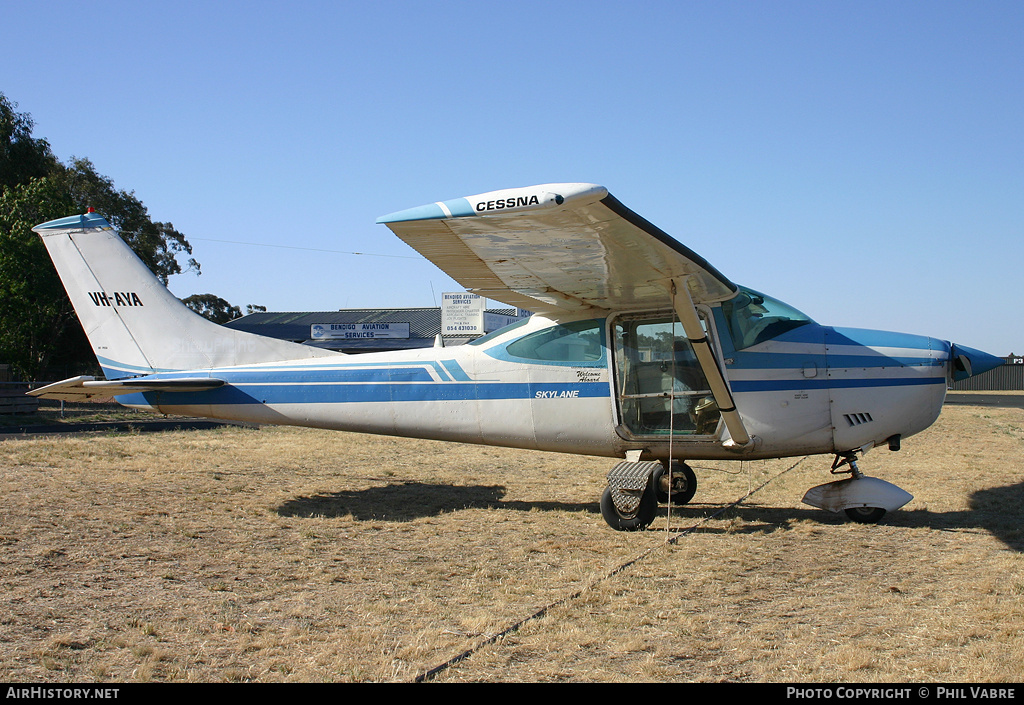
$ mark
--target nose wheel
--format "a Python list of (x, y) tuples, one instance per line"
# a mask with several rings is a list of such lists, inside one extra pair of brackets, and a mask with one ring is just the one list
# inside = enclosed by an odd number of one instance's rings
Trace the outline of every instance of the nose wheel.
[(844, 510), (844, 512), (851, 521), (864, 524), (872, 524), (877, 523), (885, 516), (886, 512), (885, 508), (875, 507), (852, 507)]
[(832, 467), (833, 474), (850, 473), (850, 478), (811, 488), (804, 496), (803, 502), (812, 506), (836, 512), (844, 512), (848, 519), (854, 522), (864, 524), (876, 524), (889, 512), (898, 509), (913, 499), (912, 495), (892, 484), (877, 478), (864, 476), (858, 469), (855, 453), (837, 455)]

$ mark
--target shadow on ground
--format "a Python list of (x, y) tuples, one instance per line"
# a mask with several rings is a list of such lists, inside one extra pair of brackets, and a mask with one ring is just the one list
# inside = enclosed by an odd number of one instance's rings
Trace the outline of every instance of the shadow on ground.
[[(382, 520), (407, 521), (474, 508), (489, 508), (513, 511), (559, 511), (600, 513), (597, 502), (576, 503), (552, 501), (502, 501), (507, 488), (500, 485), (474, 485), (464, 486), (407, 482), (355, 491), (345, 491), (297, 498), (284, 503), (277, 509), (278, 515), (293, 517), (334, 517), (351, 516), (358, 521)], [(970, 509), (964, 511), (936, 512), (925, 509), (892, 512), (881, 521), (884, 525), (928, 528), (940, 531), (985, 530), (1016, 551), (1024, 551), (1024, 483), (978, 491), (971, 496)], [(720, 518), (736, 517), (742, 521), (728, 527), (702, 526), (701, 532), (760, 533), (784, 530), (793, 522), (812, 521), (826, 525), (847, 524), (845, 515), (812, 508), (776, 508), (748, 503), (726, 510), (720, 505), (692, 503), (683, 507), (672, 507), (672, 521), (679, 524), (675, 530), (684, 531), (706, 517), (721, 512)]]
[(278, 508), (278, 515), (296, 517), (333, 517), (350, 516), (359, 521), (375, 520), (408, 521), (473, 508), (498, 508), (516, 511), (544, 510), (579, 511), (598, 511), (597, 503), (527, 502), (502, 502), (507, 489), (500, 485), (475, 485), (465, 486), (407, 482), (357, 491), (347, 491), (296, 498), (285, 503)]
[[(887, 514), (880, 523), (887, 526), (931, 529), (937, 531), (986, 531), (1002, 542), (1011, 550), (1024, 552), (1024, 483), (980, 490), (970, 495), (970, 509), (962, 511), (937, 512), (926, 509), (900, 510)], [(765, 533), (787, 528), (792, 522), (811, 521), (826, 525), (840, 525), (849, 523), (845, 515), (813, 508), (775, 508), (749, 503), (724, 511), (722, 518), (737, 517), (743, 521), (728, 527), (701, 527), (701, 532), (742, 533)], [(696, 520), (719, 510), (715, 506), (692, 504), (672, 510), (680, 524), (678, 531), (688, 530), (683, 522)]]

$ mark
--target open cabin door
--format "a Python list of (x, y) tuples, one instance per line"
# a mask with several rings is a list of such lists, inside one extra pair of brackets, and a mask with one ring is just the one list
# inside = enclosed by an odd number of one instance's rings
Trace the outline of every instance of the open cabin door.
[[(623, 430), (630, 436), (666, 440), (671, 436), (680, 442), (689, 439), (706, 441), (720, 435), (721, 415), (706, 375), (682, 326), (671, 314), (621, 315), (612, 321), (615, 357), (615, 375), (618, 409)], [(707, 334), (707, 322), (701, 318), (702, 326)]]

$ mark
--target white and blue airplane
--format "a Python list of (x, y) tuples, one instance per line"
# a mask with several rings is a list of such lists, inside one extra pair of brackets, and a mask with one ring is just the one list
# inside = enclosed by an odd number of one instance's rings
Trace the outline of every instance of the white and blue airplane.
[(686, 504), (697, 488), (689, 460), (774, 458), (818, 454), (834, 455), (831, 473), (844, 478), (810, 489), (802, 501), (871, 524), (913, 497), (891, 483), (861, 475), (856, 459), (876, 445), (898, 450), (902, 440), (927, 428), (939, 415), (949, 383), (1003, 364), (998, 357), (926, 336), (821, 326), (790, 306), (732, 282), (694, 252), (623, 205), (599, 185), (565, 183), (504, 190), (438, 202), (377, 219), (469, 291), (534, 313), (531, 317), (461, 346), (350, 355), (220, 327), (189, 310), (159, 282), (104, 219), (93, 212), (37, 225), (107, 379), (76, 377), (32, 391), (38, 397), (71, 400), (115, 397), (126, 406), (166, 413), (266, 424), (283, 424), (618, 458), (600, 503), (605, 520), (617, 530), (643, 530), (655, 520), (660, 503)]

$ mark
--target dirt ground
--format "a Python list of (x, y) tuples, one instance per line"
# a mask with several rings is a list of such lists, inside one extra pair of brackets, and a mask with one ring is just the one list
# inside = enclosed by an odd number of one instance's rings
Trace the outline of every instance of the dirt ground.
[(602, 521), (597, 502), (613, 460), (285, 428), (12, 438), (0, 443), (0, 680), (7, 682), (435, 681), (710, 682), (1018, 682), (1024, 678), (1024, 410), (955, 405), (929, 431), (904, 441), (902, 451), (873, 450), (860, 464), (864, 473), (897, 483), (916, 498), (872, 527), (801, 504), (806, 489), (829, 480), (829, 456), (761, 462), (693, 463), (700, 483), (695, 501), (641, 533), (615, 533)]

